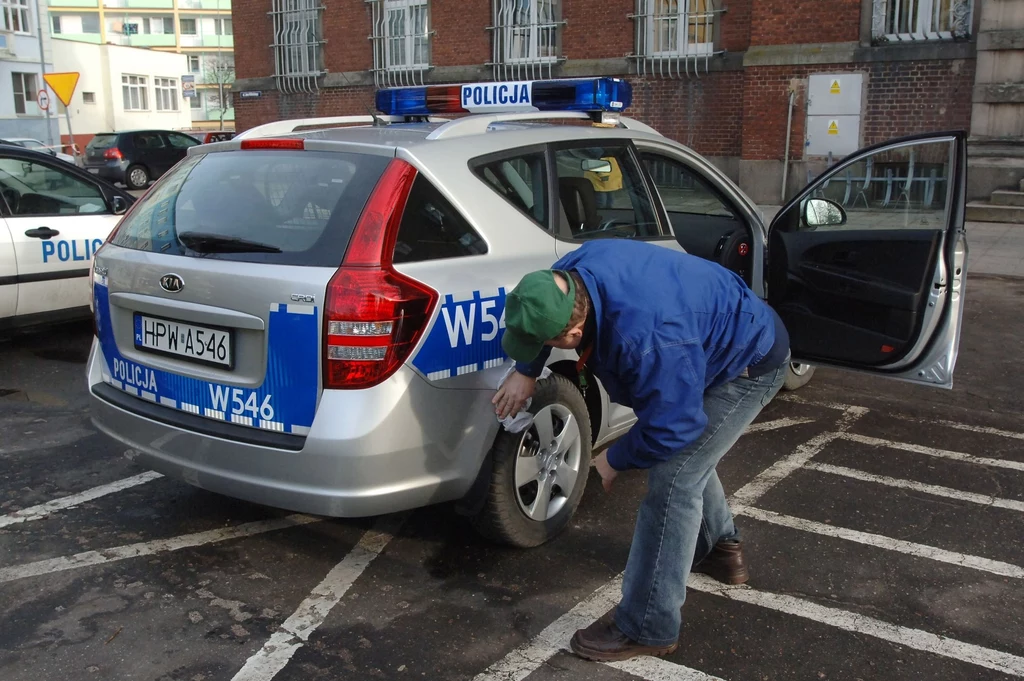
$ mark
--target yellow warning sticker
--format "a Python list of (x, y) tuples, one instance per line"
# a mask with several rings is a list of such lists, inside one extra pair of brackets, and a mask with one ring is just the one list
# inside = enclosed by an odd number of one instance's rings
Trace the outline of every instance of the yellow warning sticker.
[(839, 128), (837, 120), (831, 120), (828, 127), (828, 135), (839, 135)]
[(830, 94), (837, 95), (841, 94), (841, 87), (839, 79), (833, 79), (830, 89)]

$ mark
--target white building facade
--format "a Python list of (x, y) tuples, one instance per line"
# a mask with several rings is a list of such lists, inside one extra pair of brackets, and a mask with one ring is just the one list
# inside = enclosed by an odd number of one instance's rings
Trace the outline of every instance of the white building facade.
[[(188, 73), (188, 56), (183, 54), (114, 45), (97, 45), (73, 40), (53, 39), (54, 62), (66, 70), (77, 70), (81, 75), (70, 105), (71, 128), (79, 149), (83, 149), (91, 137), (97, 133), (147, 128), (174, 130), (189, 130), (192, 126), (192, 111), (189, 101), (182, 96), (181, 75)], [(60, 126), (62, 140), (69, 142), (67, 121), (61, 115)], [(58, 106), (62, 114), (65, 107)]]
[(35, 138), (50, 146), (59, 144), (58, 131), (52, 97), (49, 117), (38, 105), (38, 94), (45, 86), (42, 73), (54, 71), (50, 37), (45, 24), (40, 36), (40, 19), (45, 22), (47, 11), (45, 0), (0, 0), (0, 138)]

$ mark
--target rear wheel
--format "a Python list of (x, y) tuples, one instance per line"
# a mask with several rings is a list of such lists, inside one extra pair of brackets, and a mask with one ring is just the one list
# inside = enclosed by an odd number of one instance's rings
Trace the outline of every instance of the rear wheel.
[(493, 464), (489, 491), (483, 507), (471, 520), (475, 528), (486, 537), (497, 542), (523, 548), (541, 545), (561, 533), (569, 523), (585, 490), (591, 459), (591, 424), (583, 396), (572, 382), (557, 374), (537, 384), (530, 411), (534, 414), (534, 425), (520, 433), (500, 432), (491, 453)]
[(808, 383), (811, 379), (814, 373), (815, 368), (811, 365), (795, 362), (791, 362), (787, 369), (787, 373), (784, 385), (784, 389), (790, 391), (799, 389)]
[(125, 183), (129, 189), (137, 190), (146, 188), (150, 180), (148, 172), (146, 168), (140, 165), (132, 165), (127, 170), (125, 174)]

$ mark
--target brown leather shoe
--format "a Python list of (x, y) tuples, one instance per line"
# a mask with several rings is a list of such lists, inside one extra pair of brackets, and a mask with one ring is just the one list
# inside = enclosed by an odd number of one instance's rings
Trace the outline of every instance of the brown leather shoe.
[(617, 626), (614, 621), (614, 608), (587, 628), (576, 631), (570, 642), (571, 650), (584, 659), (602, 662), (620, 661), (643, 655), (661, 656), (675, 652), (678, 647), (678, 641), (668, 646), (645, 646), (628, 638)]
[(749, 573), (743, 555), (741, 542), (732, 540), (724, 540), (718, 542), (707, 557), (692, 568), (692, 572), (705, 574), (720, 582), (731, 585), (743, 584), (749, 580)]

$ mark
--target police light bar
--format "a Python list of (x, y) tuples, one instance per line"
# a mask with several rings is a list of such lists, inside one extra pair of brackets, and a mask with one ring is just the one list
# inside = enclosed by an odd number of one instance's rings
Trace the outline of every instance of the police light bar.
[(400, 116), (422, 116), (434, 114), (472, 113), (499, 113), (545, 111), (621, 112), (631, 104), (631, 85), (623, 79), (603, 77), (599, 78), (475, 83), (382, 89), (376, 92), (376, 107), (382, 114)]

